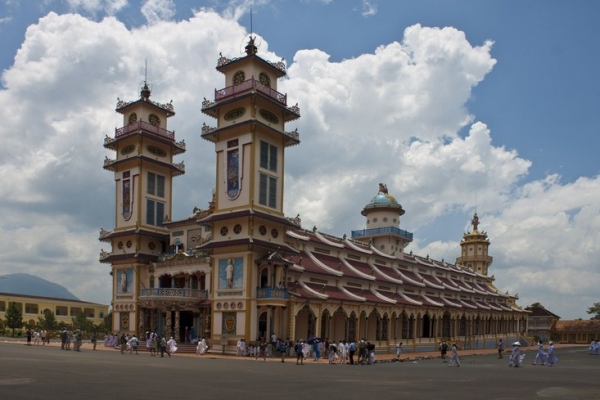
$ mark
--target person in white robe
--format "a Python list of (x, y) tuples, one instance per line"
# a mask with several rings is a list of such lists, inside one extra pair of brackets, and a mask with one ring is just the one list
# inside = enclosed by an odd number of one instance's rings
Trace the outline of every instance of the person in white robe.
[(460, 367), (460, 363), (457, 352), (457, 347), (455, 343), (453, 343), (451, 347), (451, 356), (450, 361), (448, 365), (448, 367), (451, 367), (455, 365), (458, 367)]
[(554, 345), (552, 341), (549, 341), (549, 346), (547, 351), (546, 360), (548, 366), (553, 366), (558, 362), (558, 358), (556, 356), (554, 352)]
[(338, 343), (338, 354), (340, 359), (340, 363), (343, 364), (347, 363), (346, 362), (347, 356), (347, 347), (343, 340)]
[(522, 359), (520, 349), (520, 343), (518, 342), (514, 342), (513, 344), (513, 348), (509, 361), (509, 367), (520, 367), (522, 361), (524, 357), (524, 353)]
[(169, 347), (169, 353), (175, 353), (177, 350), (178, 349), (176, 345), (177, 344), (173, 337), (171, 336), (169, 340), (168, 339), (167, 344)]
[(532, 364), (537, 366), (537, 362), (539, 358), (543, 366), (546, 364), (546, 354), (544, 350), (544, 346), (542, 342), (543, 341), (538, 341), (538, 350)]
[(596, 345), (596, 341), (594, 340), (592, 340), (589, 348), (589, 355), (593, 355), (595, 350)]
[(202, 338), (199, 342), (198, 340), (198, 344), (196, 348), (196, 353), (197, 355), (201, 355), (205, 354), (207, 350), (207, 346), (206, 342), (204, 338)]
[(403, 342), (399, 342), (396, 346), (396, 356), (399, 360), (402, 352), (402, 350)]

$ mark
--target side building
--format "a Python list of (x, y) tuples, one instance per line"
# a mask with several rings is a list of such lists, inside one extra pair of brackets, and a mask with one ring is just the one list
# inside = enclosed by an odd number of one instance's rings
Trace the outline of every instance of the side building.
[(95, 325), (99, 325), (104, 322), (104, 318), (108, 313), (108, 306), (79, 300), (55, 298), (22, 294), (8, 293), (0, 293), (0, 319), (6, 319), (6, 312), (9, 306), (14, 303), (23, 316), (23, 324), (33, 326), (39, 322), (39, 318), (44, 316), (46, 311), (51, 311), (54, 315), (57, 323), (71, 324), (74, 318), (83, 313), (87, 319)]
[(171, 222), (172, 178), (184, 172), (182, 166), (172, 163), (172, 156), (186, 150), (166, 128), (166, 118), (174, 114), (172, 106), (149, 102), (149, 90), (133, 103), (119, 103), (116, 111), (123, 114), (124, 127), (117, 129), (114, 138), (106, 137), (104, 146), (117, 152), (117, 160), (105, 160), (105, 168), (114, 172), (116, 185), (115, 230), (100, 232), (100, 239), (111, 244), (111, 251), (100, 254), (101, 262), (110, 263), (113, 280), (113, 313), (116, 330), (141, 334), (151, 330), (184, 341), (203, 336), (220, 350), (233, 351), (238, 338), (249, 342), (272, 335), (292, 340), (319, 337), (335, 340), (364, 338), (387, 350), (402, 341), (406, 350), (433, 350), (442, 339), (456, 341), (466, 348), (493, 347), (497, 339), (516, 340), (526, 328), (527, 312), (516, 304), (517, 297), (500, 292), (487, 272), (493, 259), (487, 254), (490, 243), (486, 233), (479, 230), (479, 218), (474, 214), (472, 231), (462, 236), (461, 253), (454, 264), (404, 252), (414, 235), (400, 228), (400, 217), (406, 212), (383, 184), (362, 210), (367, 229), (352, 231), (351, 236), (335, 237), (314, 229), (303, 229), (300, 218), (287, 218), (284, 213), (285, 149), (301, 144), (298, 131), (286, 132), (285, 124), (300, 117), (300, 107), (287, 105), (287, 95), (278, 92), (277, 81), (286, 75), (285, 64), (260, 58), (252, 37), (242, 58), (219, 57), (216, 69), (224, 75), (225, 87), (214, 91), (214, 100), (203, 100), (202, 112), (216, 120), (216, 126), (203, 125), (201, 137), (214, 145), (216, 156), (216, 181), (212, 199), (207, 209), (195, 209), (190, 217)]

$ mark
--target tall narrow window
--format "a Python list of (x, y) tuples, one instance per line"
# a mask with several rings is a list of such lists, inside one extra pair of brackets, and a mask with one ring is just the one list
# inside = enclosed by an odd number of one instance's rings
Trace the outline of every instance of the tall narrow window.
[(269, 144), (269, 143), (262, 141), (260, 143), (260, 167), (275, 172), (277, 171), (277, 147)]
[(259, 181), (259, 204), (267, 206), (272, 208), (276, 208), (277, 204), (277, 178), (269, 176), (265, 174), (260, 174)]
[(165, 177), (148, 171), (147, 188), (147, 194), (154, 195), (160, 197), (165, 197)]
[(148, 199), (147, 201), (146, 218), (146, 222), (148, 225), (161, 226), (163, 225), (164, 217), (164, 203), (163, 203)]

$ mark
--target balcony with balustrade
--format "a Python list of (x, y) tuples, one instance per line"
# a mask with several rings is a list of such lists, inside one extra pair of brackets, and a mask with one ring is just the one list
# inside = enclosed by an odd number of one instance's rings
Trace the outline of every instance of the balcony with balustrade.
[(200, 301), (208, 300), (208, 294), (207, 290), (182, 288), (143, 288), (140, 293), (140, 300), (146, 300), (150, 299), (159, 300), (170, 300), (193, 301), (197, 300)]
[(286, 307), (289, 297), (289, 293), (286, 289), (282, 289), (266, 287), (267, 288), (257, 288), (256, 297), (258, 306), (279, 306)]
[(351, 235), (352, 239), (359, 239), (367, 237), (371, 237), (384, 236), (391, 235), (399, 237), (409, 241), (413, 241), (413, 233), (394, 227), (382, 227), (380, 228), (367, 229), (359, 230), (355, 230), (351, 231)]
[(256, 93), (260, 94), (270, 100), (274, 100), (276, 104), (285, 106), (285, 120), (288, 121), (296, 119), (300, 117), (300, 111), (297, 105), (287, 107), (287, 95), (279, 92), (269, 86), (264, 84), (253, 78), (251, 78), (238, 84), (233, 85), (220, 89), (215, 89), (214, 96), (214, 101), (205, 99), (202, 104), (202, 112), (217, 118), (218, 116), (217, 110), (220, 103), (228, 101), (247, 94)]

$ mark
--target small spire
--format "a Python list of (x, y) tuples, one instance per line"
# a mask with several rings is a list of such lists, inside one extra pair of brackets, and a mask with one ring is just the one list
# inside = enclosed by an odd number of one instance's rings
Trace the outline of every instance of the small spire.
[(145, 82), (143, 87), (140, 93), (140, 96), (142, 100), (148, 100), (151, 94), (151, 91), (148, 86), (146, 82)]
[(479, 219), (477, 213), (475, 212), (472, 219), (471, 223), (473, 227), (473, 232), (478, 232)]
[(250, 36), (250, 39), (248, 43), (245, 48), (247, 56), (248, 55), (255, 55), (257, 52), (257, 48), (255, 44), (255, 37)]

